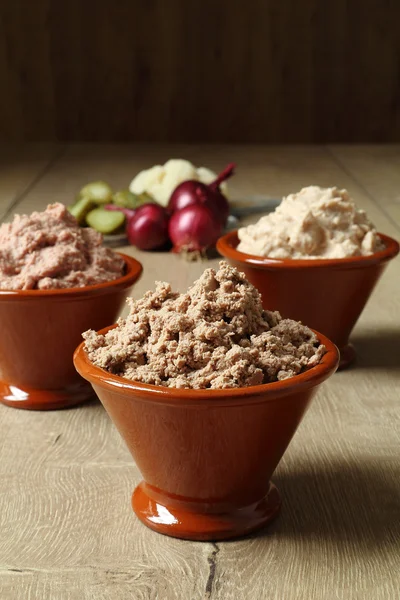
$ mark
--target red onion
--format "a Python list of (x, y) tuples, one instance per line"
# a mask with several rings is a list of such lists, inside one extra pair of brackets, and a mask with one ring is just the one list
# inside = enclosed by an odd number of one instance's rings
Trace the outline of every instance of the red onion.
[(206, 205), (215, 215), (217, 219), (221, 221), (222, 226), (224, 226), (229, 214), (229, 204), (219, 187), (222, 182), (233, 175), (235, 164), (231, 163), (224, 170), (215, 181), (208, 185), (198, 181), (190, 180), (184, 182), (177, 186), (170, 198), (167, 211), (171, 214), (188, 206), (198, 204)]
[(112, 204), (108, 204), (103, 207), (107, 210), (114, 211), (118, 211), (124, 213), (128, 222), (132, 219), (135, 214), (137, 209), (132, 209), (119, 206)]
[(168, 215), (165, 209), (160, 205), (152, 203), (147, 203), (136, 209), (135, 214), (132, 219), (128, 222), (126, 231), (130, 243), (143, 250), (154, 250), (159, 248), (168, 242)]
[(180, 210), (190, 205), (207, 203), (209, 193), (209, 189), (207, 185), (195, 180), (186, 180), (176, 187), (170, 198), (167, 209), (171, 214), (178, 210)]
[(215, 244), (222, 231), (222, 225), (220, 221), (215, 219), (215, 214), (205, 204), (193, 204), (175, 212), (170, 219), (169, 226), (169, 235), (174, 247), (174, 251), (188, 250), (189, 251), (201, 251)]
[(222, 225), (225, 226), (230, 210), (229, 204), (226, 198), (223, 194), (220, 189), (220, 184), (233, 175), (236, 164), (231, 162), (218, 176), (216, 180), (209, 185), (209, 189), (213, 192), (212, 196), (210, 197), (210, 201), (216, 209), (221, 217)]

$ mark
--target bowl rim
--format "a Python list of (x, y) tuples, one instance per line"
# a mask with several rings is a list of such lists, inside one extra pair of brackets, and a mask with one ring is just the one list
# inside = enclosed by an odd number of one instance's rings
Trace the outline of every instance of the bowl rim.
[(127, 271), (125, 275), (113, 280), (87, 286), (57, 289), (41, 290), (36, 289), (30, 290), (0, 290), (0, 301), (4, 299), (13, 299), (61, 297), (76, 297), (101, 294), (111, 292), (112, 288), (117, 289), (123, 289), (128, 287), (138, 280), (142, 273), (143, 267), (141, 263), (134, 258), (126, 254), (119, 252), (114, 252), (124, 260)]
[(307, 267), (308, 268), (322, 268), (326, 267), (344, 269), (365, 267), (385, 262), (395, 257), (399, 252), (399, 243), (394, 239), (382, 233), (378, 233), (378, 235), (385, 245), (384, 249), (373, 254), (365, 256), (323, 259), (285, 259), (262, 257), (241, 252), (236, 249), (239, 242), (238, 233), (238, 228), (220, 237), (217, 242), (217, 250), (222, 256), (241, 263), (245, 263), (260, 269), (295, 269)]
[[(275, 382), (239, 388), (213, 389), (181, 389), (152, 385), (130, 380), (110, 373), (92, 364), (84, 348), (84, 341), (75, 350), (73, 359), (75, 367), (80, 375), (93, 384), (124, 396), (139, 397), (144, 400), (166, 404), (201, 405), (240, 405), (243, 401), (251, 403), (252, 398), (255, 403), (275, 400), (282, 397), (300, 393), (320, 384), (337, 370), (339, 362), (339, 352), (335, 344), (322, 334), (313, 330), (317, 336), (320, 343), (326, 346), (327, 351), (319, 364), (296, 376)], [(104, 334), (117, 325), (112, 325), (101, 330), (97, 333)]]

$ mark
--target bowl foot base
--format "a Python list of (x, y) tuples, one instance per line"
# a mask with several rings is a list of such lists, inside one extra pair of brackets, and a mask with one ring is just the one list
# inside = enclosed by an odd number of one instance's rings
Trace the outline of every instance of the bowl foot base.
[(11, 407), (15, 408), (31, 410), (50, 410), (66, 408), (81, 404), (94, 396), (94, 392), (91, 386), (84, 381), (75, 384), (64, 389), (50, 390), (43, 390), (31, 388), (27, 386), (15, 386), (0, 380), (0, 402)]
[[(263, 499), (249, 506), (239, 507), (233, 507), (232, 510), (219, 513), (202, 512), (195, 509), (199, 507), (191, 502), (180, 502), (178, 508), (176, 505), (172, 506), (168, 503), (168, 497), (159, 494), (157, 501), (152, 497), (151, 488), (142, 481), (134, 491), (132, 498), (132, 506), (136, 515), (145, 525), (159, 533), (183, 539), (202, 541), (212, 540), (217, 541), (246, 535), (265, 526), (278, 515), (281, 505), (280, 495), (274, 484), (270, 483), (269, 491)], [(161, 498), (165, 499), (165, 504), (159, 502)]]
[(349, 343), (338, 350), (340, 350), (340, 360), (338, 370), (343, 370), (350, 366), (354, 361), (356, 357), (356, 352), (353, 345)]

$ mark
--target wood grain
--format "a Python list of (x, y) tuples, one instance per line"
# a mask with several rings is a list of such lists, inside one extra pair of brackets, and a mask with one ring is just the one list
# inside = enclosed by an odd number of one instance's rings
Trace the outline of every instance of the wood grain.
[(0, 136), (7, 140), (246, 142), (331, 142), (400, 141), (400, 81), (398, 77), (400, 49), (399, 25), (400, 4), (395, 1), (362, 0), (326, 2), (287, 0), (283, 2), (256, 0), (244, 3), (239, 0), (212, 1), (156, 0), (141, 2), (102, 0), (36, 0), (3, 0), (0, 4), (0, 88), (6, 92), (0, 95)]
[[(225, 543), (211, 544), (189, 543), (160, 536), (142, 526), (132, 515), (129, 496), (141, 476), (107, 416), (97, 401), (77, 409), (45, 413), (30, 413), (0, 406), (0, 600), (207, 600), (307, 600), (314, 599), (395, 600), (400, 586), (398, 551), (400, 540), (400, 472), (398, 456), (399, 439), (400, 267), (398, 259), (390, 265), (353, 333), (359, 361), (351, 370), (335, 374), (319, 392), (274, 477), (284, 499), (283, 513), (271, 527), (251, 538)], [(238, 171), (230, 186), (232, 195), (255, 194), (282, 195), (311, 183), (346, 187), (381, 230), (397, 238), (400, 221), (388, 209), (398, 192), (400, 147), (336, 148), (313, 147), (215, 146), (71, 145), (65, 150), (14, 208), (17, 212), (43, 208), (49, 199), (69, 202), (80, 186), (88, 180), (103, 177), (117, 187), (127, 185), (137, 169), (173, 155), (184, 156), (218, 169), (229, 158), (238, 162)], [(144, 276), (133, 292), (137, 297), (152, 286), (155, 279), (164, 278), (183, 291), (207, 265), (188, 263), (168, 254), (138, 252), (132, 247), (123, 249), (139, 257), (144, 265)], [(16, 163), (10, 172), (19, 173)], [(15, 189), (21, 184), (16, 176)]]
[(332, 155), (339, 163), (363, 188), (373, 201), (377, 203), (392, 222), (395, 228), (400, 232), (400, 154), (398, 145), (375, 145), (371, 146), (367, 145), (343, 146), (337, 145), (330, 148)]
[(36, 144), (27, 145), (15, 144), (0, 145), (0, 220), (7, 217), (13, 206), (21, 200), (48, 170), (60, 154), (62, 147), (55, 144)]

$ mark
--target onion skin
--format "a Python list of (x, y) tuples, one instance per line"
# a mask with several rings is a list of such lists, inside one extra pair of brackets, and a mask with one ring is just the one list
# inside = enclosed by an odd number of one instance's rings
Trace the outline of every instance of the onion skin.
[(172, 214), (176, 211), (181, 210), (187, 206), (195, 204), (206, 204), (209, 196), (209, 189), (207, 185), (201, 182), (194, 180), (187, 180), (178, 185), (175, 189), (170, 198), (167, 209), (170, 214)]
[(190, 205), (201, 204), (207, 206), (214, 214), (216, 219), (218, 219), (223, 227), (225, 226), (230, 210), (229, 204), (226, 198), (220, 190), (220, 184), (234, 174), (235, 164), (231, 163), (224, 169), (214, 182), (208, 185), (198, 181), (192, 180), (185, 181), (176, 187), (170, 198), (167, 209), (170, 215)]
[(143, 205), (137, 209), (132, 219), (128, 222), (126, 230), (129, 242), (133, 245), (142, 250), (155, 250), (163, 247), (168, 241), (168, 223), (169, 219), (166, 210), (160, 205), (151, 203)]
[(230, 163), (218, 176), (215, 181), (210, 184), (209, 188), (213, 195), (211, 200), (221, 218), (223, 227), (224, 227), (227, 221), (230, 211), (229, 203), (228, 201), (221, 191), (220, 184), (229, 178), (233, 176), (235, 171), (236, 165), (235, 163)]
[(226, 198), (218, 188), (216, 190), (212, 190), (210, 194), (209, 201), (213, 208), (213, 210), (217, 215), (223, 227), (224, 227), (227, 221), (230, 211), (229, 203)]
[(215, 214), (205, 204), (193, 204), (175, 212), (170, 219), (168, 229), (170, 238), (173, 244), (173, 251), (178, 252), (183, 250), (191, 252), (201, 252), (209, 247), (214, 245), (221, 234), (222, 230), (222, 225), (220, 221), (215, 218)]

